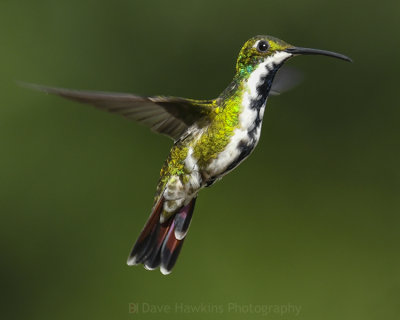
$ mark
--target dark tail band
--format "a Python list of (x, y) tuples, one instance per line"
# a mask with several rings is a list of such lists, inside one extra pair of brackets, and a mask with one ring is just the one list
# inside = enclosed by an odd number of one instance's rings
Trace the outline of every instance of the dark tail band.
[(163, 274), (169, 274), (174, 266), (178, 257), (188, 230), (194, 209), (196, 197), (191, 200), (188, 204), (180, 209), (180, 210), (166, 221), (160, 224), (160, 219), (163, 209), (164, 200), (162, 196), (155, 206), (154, 209), (137, 240), (128, 258), (127, 265), (133, 265), (144, 264), (145, 268), (151, 270), (156, 269), (158, 266)]

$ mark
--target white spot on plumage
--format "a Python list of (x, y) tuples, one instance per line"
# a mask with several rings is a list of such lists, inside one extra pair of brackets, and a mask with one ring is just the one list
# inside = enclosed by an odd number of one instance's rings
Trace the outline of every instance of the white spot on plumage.
[(145, 264), (144, 263), (144, 268), (147, 270), (152, 271), (150, 270), (154, 270), (158, 267), (150, 267), (149, 265)]
[(197, 163), (197, 159), (194, 158), (193, 153), (194, 151), (192, 147), (190, 147), (187, 156), (185, 160), (185, 168), (189, 174), (189, 179), (187, 183), (185, 185), (185, 191), (187, 195), (191, 195), (199, 189), (201, 185), (201, 177)]
[(185, 167), (188, 172), (190, 172), (194, 170), (196, 170), (197, 166), (197, 161), (193, 156), (193, 149), (191, 146), (188, 151), (188, 153), (185, 160)]
[(185, 232), (181, 232), (175, 229), (174, 234), (176, 239), (179, 240), (183, 240), (185, 237), (188, 231), (187, 229)]
[[(194, 193), (200, 188), (202, 180), (201, 176), (198, 170), (194, 170), (190, 175), (188, 183), (186, 185), (186, 191), (187, 193), (192, 195)], [(187, 200), (186, 202), (188, 202)]]
[(166, 269), (162, 266), (160, 266), (160, 270), (163, 275), (167, 275), (171, 273), (172, 270), (168, 270)]
[(136, 256), (132, 257), (129, 257), (127, 263), (128, 266), (133, 266), (138, 264), (138, 262)]
[(258, 44), (260, 41), (259, 39), (258, 42), (257, 40), (253, 46), (253, 48), (257, 48)]

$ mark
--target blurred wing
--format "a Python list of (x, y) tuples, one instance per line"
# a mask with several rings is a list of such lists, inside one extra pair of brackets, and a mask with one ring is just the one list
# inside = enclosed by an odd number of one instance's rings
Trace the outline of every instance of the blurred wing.
[(280, 68), (275, 77), (270, 91), (270, 95), (278, 95), (291, 89), (299, 84), (303, 79), (303, 74), (298, 70), (291, 67), (285, 66)]
[(122, 115), (130, 119), (135, 120), (149, 127), (154, 131), (168, 136), (176, 140), (195, 122), (204, 118), (210, 111), (212, 107), (212, 101), (204, 100), (194, 100), (175, 97), (145, 97), (124, 93), (118, 93), (74, 90), (44, 86), (33, 84), (20, 83), (23, 86), (48, 93), (58, 95), (65, 98), (76, 101), (90, 104), (100, 109)]

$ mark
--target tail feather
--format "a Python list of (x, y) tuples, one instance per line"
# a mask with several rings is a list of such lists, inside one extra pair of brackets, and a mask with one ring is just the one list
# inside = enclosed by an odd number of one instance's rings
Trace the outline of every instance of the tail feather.
[(154, 208), (154, 209), (137, 240), (128, 258), (128, 265), (144, 264), (146, 269), (152, 270), (160, 266), (162, 274), (169, 274), (175, 264), (181, 249), (190, 224), (196, 200), (196, 197), (191, 200), (189, 204), (178, 210), (176, 214), (161, 224), (160, 219), (163, 209), (164, 200), (162, 196)]
[(184, 207), (176, 214), (175, 221), (176, 226), (175, 227), (175, 235), (176, 239), (180, 240), (184, 239), (188, 230), (191, 220), (194, 209), (196, 198), (193, 198), (191, 202), (186, 206)]
[(160, 268), (161, 272), (165, 275), (169, 274), (172, 270), (173, 266), (174, 266), (180, 252), (184, 239), (180, 240), (176, 239), (174, 230), (176, 225), (173, 219), (171, 226), (168, 231), (167, 235), (164, 241), (160, 252), (161, 264)]
[(153, 244), (156, 232), (155, 228), (158, 225), (163, 206), (164, 199), (161, 197), (155, 206), (153, 211), (146, 223), (137, 240), (128, 258), (127, 264), (131, 266), (132, 265), (136, 265), (142, 263), (146, 257), (151, 243)]
[(158, 224), (156, 233), (157, 235), (157, 239), (153, 246), (152, 247), (151, 254), (149, 255), (144, 263), (146, 269), (151, 270), (155, 269), (156, 268), (160, 265), (161, 261), (159, 251), (162, 246), (171, 224), (172, 219), (169, 219), (169, 220), (162, 224)]

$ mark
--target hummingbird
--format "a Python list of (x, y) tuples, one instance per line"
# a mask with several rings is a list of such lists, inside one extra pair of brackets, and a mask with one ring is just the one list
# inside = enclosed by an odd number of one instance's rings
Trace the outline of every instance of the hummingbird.
[(335, 52), (294, 46), (272, 36), (259, 35), (251, 38), (241, 48), (236, 64), (236, 70), (232, 81), (218, 98), (207, 100), (199, 100), (176, 97), (156, 96), (140, 96), (128, 93), (119, 93), (88, 91), (82, 91), (28, 84), (31, 88), (80, 102), (90, 104), (100, 109), (122, 115), (150, 127), (152, 131), (165, 135), (173, 139), (174, 143), (168, 156), (162, 167), (150, 215), (130, 253), (127, 262), (129, 266), (143, 264), (146, 269), (151, 270), (158, 268), (164, 274), (169, 274), (175, 264), (187, 234), (198, 194), (201, 189), (212, 185), (243, 162), (252, 152), (259, 141), (264, 113), (268, 97), (274, 93), (274, 78), (281, 66), (292, 57), (300, 55), (324, 55), (352, 62), (349, 57)]

